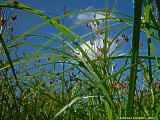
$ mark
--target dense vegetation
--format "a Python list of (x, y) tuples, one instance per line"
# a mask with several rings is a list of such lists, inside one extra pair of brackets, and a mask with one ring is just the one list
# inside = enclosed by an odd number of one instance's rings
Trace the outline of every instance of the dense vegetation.
[[(111, 120), (120, 119), (160, 119), (160, 69), (160, 59), (158, 49), (158, 45), (160, 45), (160, 0), (134, 0), (134, 16), (130, 16), (115, 9), (104, 8), (100, 9), (90, 9), (75, 11), (64, 10), (64, 14), (54, 17), (47, 16), (43, 11), (14, 0), (0, 2), (0, 89), (0, 119), (3, 120), (33, 120), (43, 119), (48, 120), (58, 119), (57, 120), (65, 119), (68, 120), (102, 120), (107, 119)], [(12, 9), (19, 10), (36, 16), (43, 20), (43, 23), (32, 27), (25, 32), (20, 34), (14, 34), (14, 24), (17, 18), (17, 14), (9, 12)], [(94, 14), (97, 15), (101, 14), (102, 17), (78, 22), (78, 23), (72, 26), (68, 26), (60, 22), (71, 16), (88, 15)], [(90, 44), (98, 38), (98, 36), (103, 36), (103, 47), (94, 49), (87, 41), (90, 40)], [(51, 34), (44, 32), (33, 32), (49, 25), (57, 30)], [(84, 35), (80, 35), (74, 30), (86, 25), (91, 30)], [(91, 57), (83, 47), (85, 46), (94, 56)], [(112, 53), (110, 52), (113, 44), (117, 44), (117, 46)], [(128, 49), (125, 51), (122, 43), (126, 45)], [(102, 28), (96, 26), (103, 24)], [(27, 52), (25, 48), (32, 49)], [(124, 41), (119, 45), (119, 40)], [(117, 52), (122, 51), (123, 55)], [(143, 84), (138, 82), (143, 80)]]

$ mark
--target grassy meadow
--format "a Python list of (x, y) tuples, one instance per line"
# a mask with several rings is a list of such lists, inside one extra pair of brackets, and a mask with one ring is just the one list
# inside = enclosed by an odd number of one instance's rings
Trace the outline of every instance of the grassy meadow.
[[(56, 16), (50, 16), (42, 10), (21, 2), (14, 0), (3, 0), (0, 3), (0, 120), (88, 120), (99, 120), (136, 119), (134, 120), (142, 119), (146, 120), (149, 119), (160, 120), (160, 114), (160, 54), (159, 50), (160, 40), (160, 0), (133, 0), (133, 16), (127, 14), (117, 9), (119, 8), (102, 8), (96, 9), (92, 8), (72, 11), (65, 7), (63, 13)], [(23, 14), (35, 17), (41, 21), (41, 24), (32, 25), (23, 32), (20, 33), (16, 32), (16, 23), (20, 24), (18, 13), (12, 11), (17, 11)], [(71, 25), (64, 21), (75, 17), (76, 22)], [(52, 33), (43, 30), (47, 26), (53, 29)], [(83, 35), (79, 32), (87, 31)], [(37, 0), (37, 4), (41, 4), (40, 1)], [(116, 0), (113, 0), (116, 6)]]

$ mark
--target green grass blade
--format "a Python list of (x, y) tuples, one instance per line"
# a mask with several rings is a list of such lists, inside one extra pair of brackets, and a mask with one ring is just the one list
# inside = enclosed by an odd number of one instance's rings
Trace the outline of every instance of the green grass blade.
[(131, 64), (130, 78), (129, 85), (129, 93), (128, 97), (127, 110), (127, 115), (129, 116), (133, 116), (134, 114), (134, 107), (133, 109), (134, 102), (134, 98), (136, 86), (137, 74), (138, 59), (139, 55), (139, 47), (140, 31), (141, 21), (142, 5), (142, 1), (140, 0), (135, 0), (134, 17), (133, 35), (132, 43), (132, 47)]
[(0, 34), (0, 41), (2, 45), (8, 60), (12, 70), (14, 76), (17, 82), (17, 80), (18, 80), (15, 69), (14, 68), (12, 60), (10, 56), (10, 54), (5, 43), (3, 39), (2, 34)]

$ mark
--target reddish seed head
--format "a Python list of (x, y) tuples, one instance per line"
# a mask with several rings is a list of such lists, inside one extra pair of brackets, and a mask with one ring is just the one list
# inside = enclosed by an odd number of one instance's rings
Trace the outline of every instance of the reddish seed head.
[(117, 89), (128, 89), (128, 85), (124, 83), (113, 83), (112, 86), (112, 88)]

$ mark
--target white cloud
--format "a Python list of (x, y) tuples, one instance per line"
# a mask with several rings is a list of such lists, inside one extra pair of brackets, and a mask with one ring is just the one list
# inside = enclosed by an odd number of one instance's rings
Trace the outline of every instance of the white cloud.
[[(101, 39), (97, 39), (93, 41), (88, 41), (84, 44), (85, 43), (81, 44), (81, 48), (86, 52), (90, 59), (95, 59), (97, 57), (102, 55), (102, 50), (104, 46), (103, 41), (102, 37)], [(118, 45), (119, 44), (115, 42), (111, 43), (111, 40), (108, 41), (112, 44), (109, 46), (109, 50), (108, 53), (105, 54), (110, 55), (115, 55), (117, 54), (113, 52), (116, 50), (116, 49)], [(82, 57), (82, 56), (81, 52), (77, 49), (75, 52), (75, 53), (78, 57)]]

